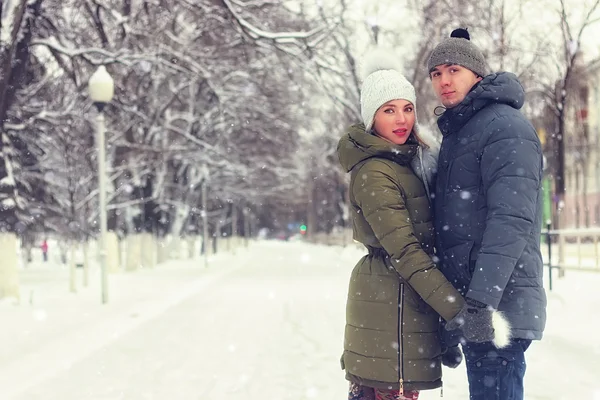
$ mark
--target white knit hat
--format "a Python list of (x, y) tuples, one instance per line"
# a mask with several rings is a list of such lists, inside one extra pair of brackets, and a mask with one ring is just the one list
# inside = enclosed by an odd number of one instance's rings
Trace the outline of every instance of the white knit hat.
[[(384, 104), (390, 101), (402, 99), (410, 102), (416, 107), (416, 95), (415, 90), (411, 83), (399, 72), (401, 69), (396, 60), (389, 51), (377, 50), (370, 53), (366, 58), (363, 68), (363, 82), (361, 90), (361, 114), (367, 133), (371, 130), (377, 110)], [(418, 124), (416, 118), (413, 130), (418, 134)]]

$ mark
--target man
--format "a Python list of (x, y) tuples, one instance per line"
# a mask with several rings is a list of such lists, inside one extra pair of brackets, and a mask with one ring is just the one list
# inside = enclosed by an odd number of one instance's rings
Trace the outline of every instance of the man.
[[(525, 352), (533, 340), (541, 340), (546, 320), (546, 300), (542, 277), (543, 265), (540, 249), (542, 207), (542, 149), (535, 130), (519, 110), (524, 104), (524, 89), (512, 73), (490, 73), (481, 51), (471, 42), (467, 30), (457, 29), (434, 49), (427, 63), (434, 91), (446, 110), (437, 121), (443, 137), (440, 153), (435, 198), (436, 243), (442, 271), (465, 297), (467, 302), (458, 316), (446, 325), (447, 331), (459, 328), (466, 341), (463, 346), (467, 367), (471, 400), (507, 399), (522, 400), (525, 369)], [(510, 323), (510, 339), (506, 345), (484, 341), (492, 329), (492, 313), (495, 309), (503, 312)]]

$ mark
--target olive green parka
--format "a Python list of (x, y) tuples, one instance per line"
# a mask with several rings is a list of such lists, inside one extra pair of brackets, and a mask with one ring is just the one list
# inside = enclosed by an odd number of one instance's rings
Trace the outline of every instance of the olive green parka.
[(439, 316), (448, 321), (459, 312), (464, 303), (463, 298), (437, 268), (432, 259), (434, 251), (434, 234), (432, 224), (432, 211), (423, 178), (419, 178), (411, 164), (423, 166), (423, 157), (412, 160), (418, 154), (422, 156), (423, 150), (412, 135), (405, 145), (396, 145), (366, 132), (363, 124), (351, 127), (348, 133), (339, 140), (338, 155), (342, 167), (351, 174), (349, 193), (354, 239), (367, 247), (369, 253), (359, 260), (352, 272), (349, 286), (342, 366), (346, 371), (347, 379), (366, 386), (386, 389), (415, 390), (432, 389), (441, 386), (441, 345), (439, 335)]

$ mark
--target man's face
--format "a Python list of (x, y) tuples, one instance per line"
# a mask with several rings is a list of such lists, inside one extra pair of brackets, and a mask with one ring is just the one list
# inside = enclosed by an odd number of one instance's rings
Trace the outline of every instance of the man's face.
[(439, 65), (430, 72), (430, 76), (434, 90), (438, 98), (446, 108), (452, 108), (461, 103), (476, 83), (483, 80), (470, 70), (461, 66), (452, 64), (445, 65)]

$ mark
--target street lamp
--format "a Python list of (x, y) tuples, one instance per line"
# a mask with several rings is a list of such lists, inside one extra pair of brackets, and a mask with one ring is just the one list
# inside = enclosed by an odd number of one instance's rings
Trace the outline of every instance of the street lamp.
[(366, 22), (369, 28), (370, 28), (373, 35), (374, 44), (377, 46), (378, 44), (378, 40), (380, 29), (380, 27), (378, 23), (377, 17), (373, 16), (371, 16), (366, 18)]
[(112, 100), (114, 93), (114, 82), (104, 66), (100, 66), (91, 77), (88, 84), (89, 95), (98, 111), (97, 119), (97, 139), (99, 190), (100, 239), (99, 243), (100, 249), (100, 254), (102, 293), (102, 304), (108, 303), (108, 269), (106, 264), (107, 256), (106, 248), (107, 242), (106, 238), (107, 234), (106, 184), (106, 167), (105, 138), (105, 121), (103, 111), (107, 103)]

